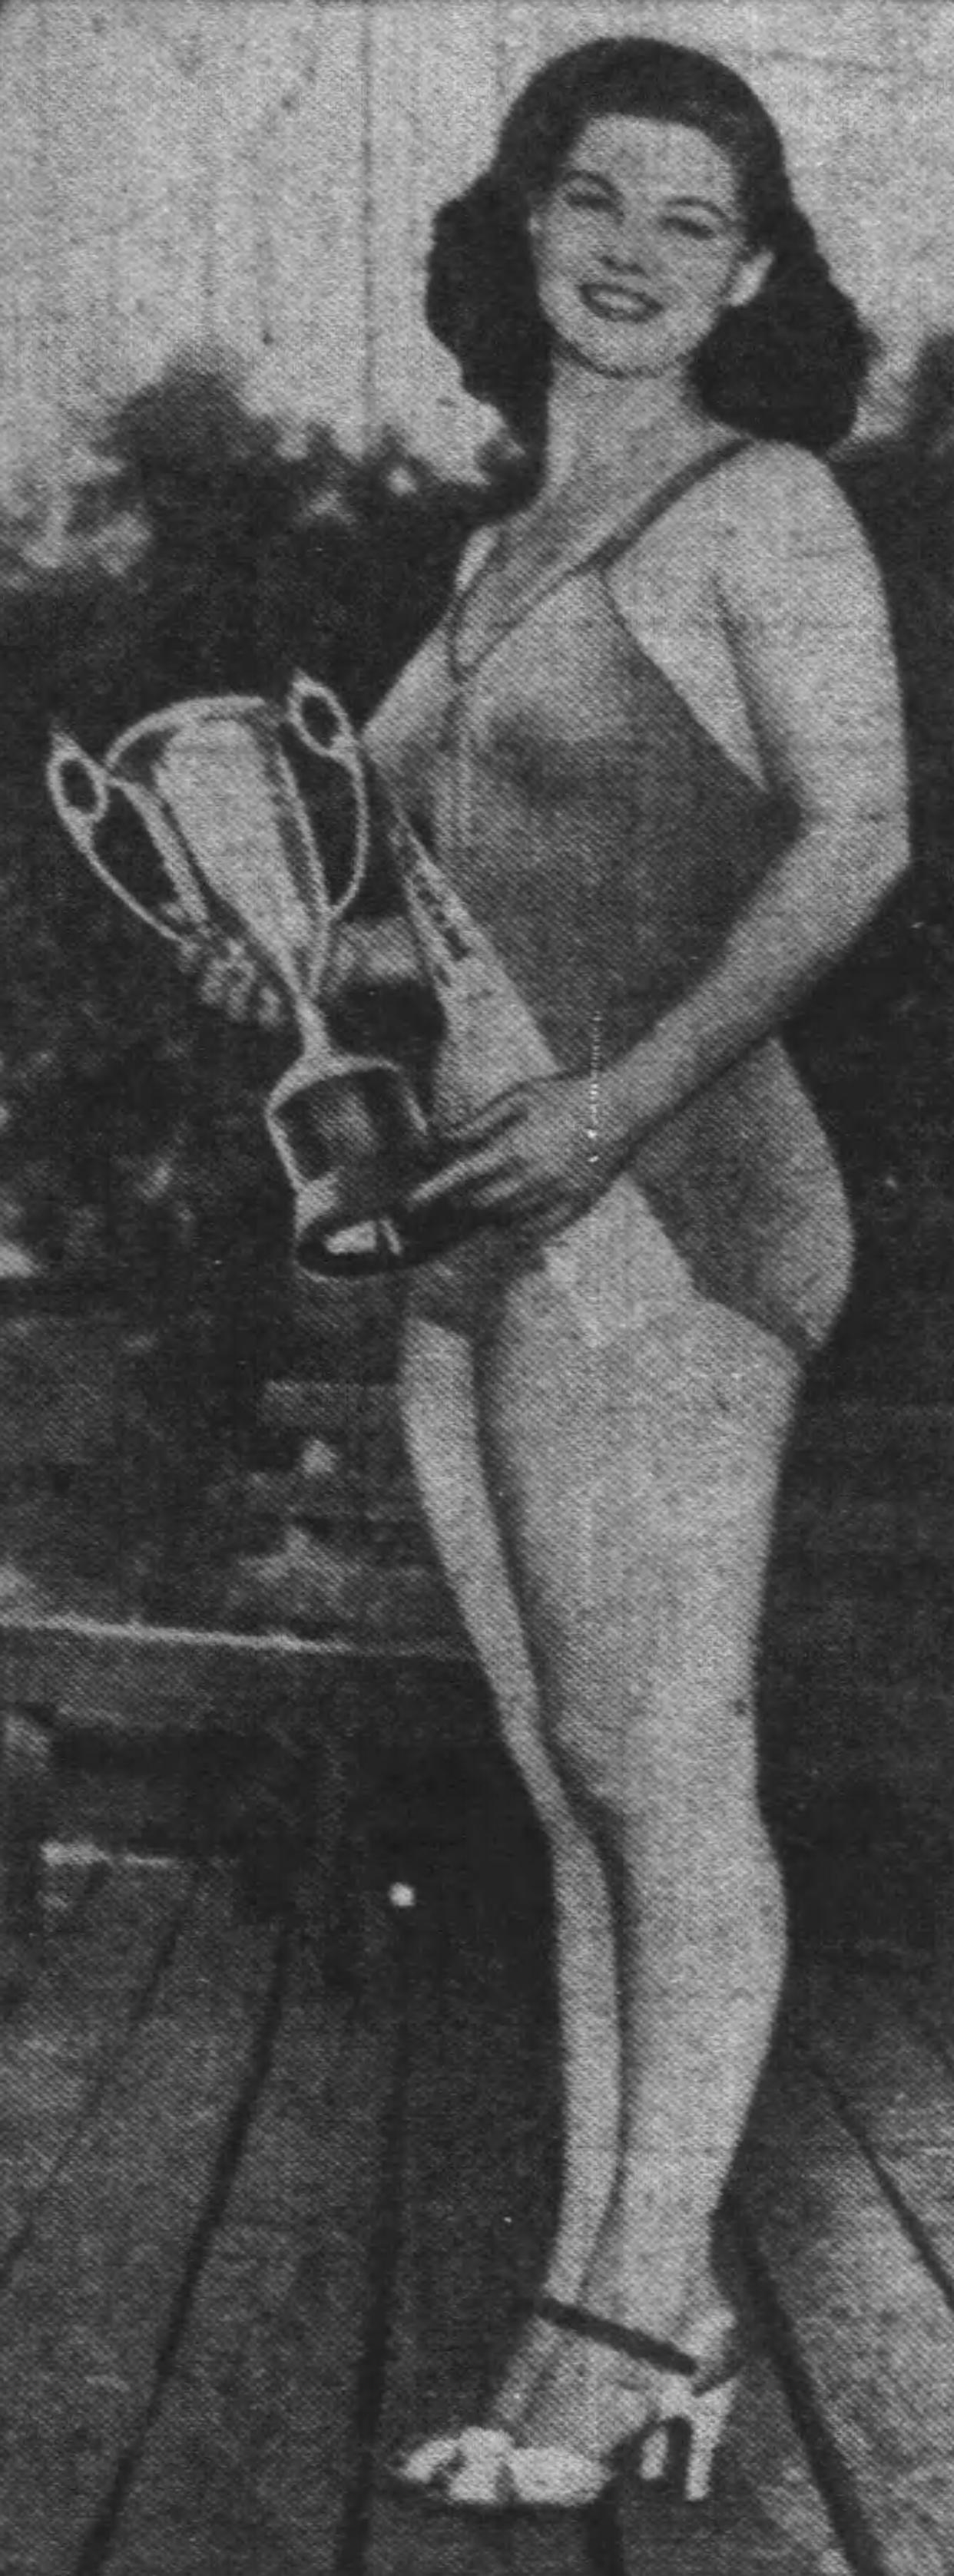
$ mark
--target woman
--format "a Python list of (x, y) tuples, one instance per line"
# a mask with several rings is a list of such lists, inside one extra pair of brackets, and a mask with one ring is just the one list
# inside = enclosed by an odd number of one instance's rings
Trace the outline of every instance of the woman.
[[(752, 1671), (778, 1475), (806, 1362), (829, 1333), (845, 1294), (851, 1244), (830, 1152), (775, 1032), (868, 920), (905, 864), (905, 795), (895, 679), (879, 587), (861, 534), (818, 454), (849, 429), (865, 368), (863, 335), (793, 200), (777, 131), (747, 85), (712, 58), (636, 38), (593, 42), (544, 66), (508, 114), (492, 169), (437, 220), (428, 313), (473, 393), (498, 405), (528, 460), (523, 504), (470, 542), (451, 609), (372, 722), (368, 744), (532, 1007), (560, 1070), (510, 1092), (454, 1133), (448, 1166), (417, 1193), (420, 1207), (449, 1196), (481, 1230), (474, 1246), (423, 1271), (408, 1304), (401, 1388), (406, 1433), (431, 1527), (551, 1847), (566, 2090), (562, 2205), (542, 2294), (482, 2424), (418, 2445), (398, 2472), (413, 2492), (489, 2511), (544, 2497), (572, 2505), (597, 2492), (632, 2443), (645, 2475), (662, 2473), (672, 2421), (690, 2424), (688, 2492), (705, 2493), (737, 2370), (732, 2318), (712, 2268), (711, 2225), (767, 2049), (783, 1965), (783, 1898), (756, 1798)], [(631, 1214), (583, 1299), (567, 1295), (545, 1246), (622, 1189)], [(670, 1259), (646, 1294), (641, 1247), (661, 1223)], [(356, 931), (338, 960), (343, 982), (369, 964)]]
[[(545, 65), (508, 114), (492, 169), (437, 219), (428, 313), (473, 393), (497, 404), (528, 457), (529, 498), (470, 542), (451, 609), (371, 724), (368, 743), (532, 1006), (561, 1071), (511, 1092), (454, 1134), (450, 1163), (417, 1202), (449, 1195), (484, 1227), (478, 1248), (424, 1272), (409, 1304), (401, 1382), (405, 1426), (430, 1524), (551, 1847), (566, 2083), (563, 2203), (542, 2295), (483, 2423), (418, 2446), (399, 2473), (415, 2491), (491, 2510), (545, 2496), (572, 2504), (595, 2493), (633, 2442), (645, 2475), (662, 2473), (672, 2421), (690, 2423), (688, 2492), (704, 2494), (736, 2375), (733, 2319), (712, 2270), (711, 2227), (769, 2040), (783, 1965), (783, 1897), (756, 1798), (752, 1670), (779, 1471), (806, 1362), (830, 1331), (846, 1294), (851, 1240), (828, 1144), (774, 1032), (862, 928), (906, 864), (905, 793), (896, 686), (882, 600), (865, 541), (818, 454), (849, 429), (864, 373), (864, 338), (793, 199), (777, 130), (746, 84), (716, 60), (660, 42), (598, 40)], [(593, 1277), (595, 1333), (541, 1256), (541, 1245), (584, 1215), (626, 1173), (678, 1255), (665, 1296), (630, 1325), (612, 1279)]]

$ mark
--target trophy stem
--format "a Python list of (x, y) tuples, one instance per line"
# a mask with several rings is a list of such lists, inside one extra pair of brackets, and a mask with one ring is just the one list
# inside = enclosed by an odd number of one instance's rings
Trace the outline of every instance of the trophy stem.
[(296, 1236), (301, 1233), (305, 1209), (307, 1230), (338, 1229), (385, 1216), (398, 1207), (411, 1186), (433, 1163), (433, 1145), (425, 1114), (407, 1073), (389, 1057), (334, 1053), (324, 1041), (319, 1050), (302, 1053), (269, 1094), (265, 1114), (269, 1136), (291, 1186), (296, 1206)]

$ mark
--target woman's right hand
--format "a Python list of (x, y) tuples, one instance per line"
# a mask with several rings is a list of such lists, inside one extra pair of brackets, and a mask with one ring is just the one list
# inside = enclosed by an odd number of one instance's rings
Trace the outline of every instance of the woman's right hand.
[[(280, 987), (262, 971), (244, 941), (207, 932), (190, 921), (176, 930), (176, 960), (204, 1004), (218, 1010), (235, 1023), (253, 1025), (273, 1033), (289, 1024), (291, 1013)], [(336, 924), (321, 989), (321, 1002), (331, 1009), (361, 991), (395, 989), (422, 982), (421, 963), (411, 932), (400, 917), (378, 923)]]
[(176, 934), (176, 959), (201, 1002), (225, 1015), (231, 1022), (277, 1033), (290, 1023), (290, 1008), (278, 986), (264, 974), (242, 939), (230, 940), (205, 931), (191, 923)]

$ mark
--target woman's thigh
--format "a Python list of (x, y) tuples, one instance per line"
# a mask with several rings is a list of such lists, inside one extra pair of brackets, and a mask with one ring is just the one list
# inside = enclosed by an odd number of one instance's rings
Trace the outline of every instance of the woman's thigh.
[(592, 1795), (675, 1820), (680, 1789), (694, 1804), (753, 1798), (752, 1672), (779, 1472), (798, 1384), (798, 1364), (778, 1341), (749, 1321), (694, 1294), (661, 1326), (595, 1351), (584, 1344), (565, 1305), (538, 1271), (515, 1282), (481, 1351), (480, 1400), (487, 1467), (538, 1680), (544, 1724), (555, 1755)]
[(436, 1300), (412, 1293), (405, 1318), (398, 1389), (405, 1436), (425, 1514), (454, 1597), (487, 1679), (504, 1740), (522, 1772), (544, 1822), (563, 1823), (565, 1803), (544, 1738), (537, 1684), (498, 1518), (488, 1489), (476, 1405), (473, 1341), (459, 1314), (449, 1323)]

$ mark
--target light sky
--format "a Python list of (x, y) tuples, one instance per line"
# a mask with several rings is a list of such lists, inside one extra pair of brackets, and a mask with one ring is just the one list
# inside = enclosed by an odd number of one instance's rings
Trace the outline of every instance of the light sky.
[(598, 28), (640, 28), (723, 49), (757, 84), (781, 120), (797, 181), (837, 267), (886, 343), (880, 398), (887, 400), (927, 330), (954, 325), (954, 7), (937, 0), (619, 0), (562, 7), (553, 0), (174, 0), (6, 0), (0, 33), (0, 496), (16, 473), (62, 474), (89, 418), (183, 347), (221, 342), (246, 362), (252, 398), (293, 422), (326, 417), (352, 445), (385, 420), (401, 425), (424, 451), (460, 466), (488, 424), (460, 395), (451, 363), (428, 337), (421, 316), (423, 269), (432, 209), (481, 165), (506, 99), (539, 56)]

